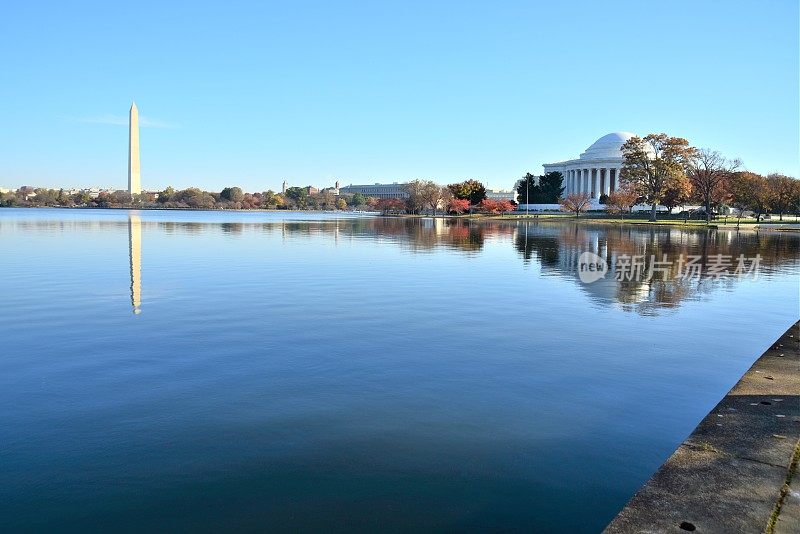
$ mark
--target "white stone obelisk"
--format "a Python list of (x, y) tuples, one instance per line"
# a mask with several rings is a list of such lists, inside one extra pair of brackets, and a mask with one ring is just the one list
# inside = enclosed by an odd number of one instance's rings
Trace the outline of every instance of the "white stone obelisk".
[(128, 190), (131, 195), (141, 195), (140, 155), (139, 150), (139, 135), (138, 112), (135, 102), (133, 102), (129, 114), (129, 150), (128, 173)]

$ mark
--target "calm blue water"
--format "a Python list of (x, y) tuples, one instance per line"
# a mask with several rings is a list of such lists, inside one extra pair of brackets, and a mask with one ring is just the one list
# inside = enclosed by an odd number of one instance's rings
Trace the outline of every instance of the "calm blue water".
[[(0, 522), (5, 530), (308, 530), (467, 531), (501, 530), (593, 532), (600, 530), (776, 337), (798, 318), (798, 235), (577, 226), (567, 223), (471, 223), (308, 214), (0, 209)], [(628, 254), (762, 255), (760, 278), (653, 282), (617, 282), (610, 278), (586, 286), (577, 279), (575, 258), (586, 249), (610, 258)]]

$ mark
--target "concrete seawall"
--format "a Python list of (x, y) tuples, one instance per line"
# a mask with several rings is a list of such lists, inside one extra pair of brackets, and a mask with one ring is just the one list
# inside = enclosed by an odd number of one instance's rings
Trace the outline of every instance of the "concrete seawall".
[(796, 473), (800, 446), (800, 347), (798, 332), (800, 323), (796, 323), (763, 354), (606, 528), (605, 533), (697, 532), (702, 533), (759, 532), (800, 533), (800, 473)]

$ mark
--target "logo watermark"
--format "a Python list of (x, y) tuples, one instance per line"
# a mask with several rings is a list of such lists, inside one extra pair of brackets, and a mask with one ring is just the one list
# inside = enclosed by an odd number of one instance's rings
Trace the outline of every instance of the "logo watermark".
[(608, 264), (604, 258), (594, 253), (586, 251), (582, 253), (578, 259), (578, 275), (582, 283), (589, 284), (605, 277), (608, 271)]
[(578, 259), (577, 268), (579, 279), (584, 283), (589, 284), (606, 277), (611, 270), (616, 281), (643, 281), (675, 279), (680, 280), (687, 280), (704, 278), (716, 280), (725, 277), (758, 279), (761, 257), (760, 253), (753, 257), (718, 254), (707, 256), (681, 254), (670, 260), (665, 253), (659, 258), (655, 255), (632, 255), (622, 254), (613, 258), (613, 270), (606, 259), (592, 252), (582, 252)]

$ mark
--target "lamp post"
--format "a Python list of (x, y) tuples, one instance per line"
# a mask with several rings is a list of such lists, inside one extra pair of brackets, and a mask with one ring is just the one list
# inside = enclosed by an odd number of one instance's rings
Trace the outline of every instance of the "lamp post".
[(525, 181), (526, 179), (526, 220), (529, 216), (529, 182), (530, 180), (526, 174)]

